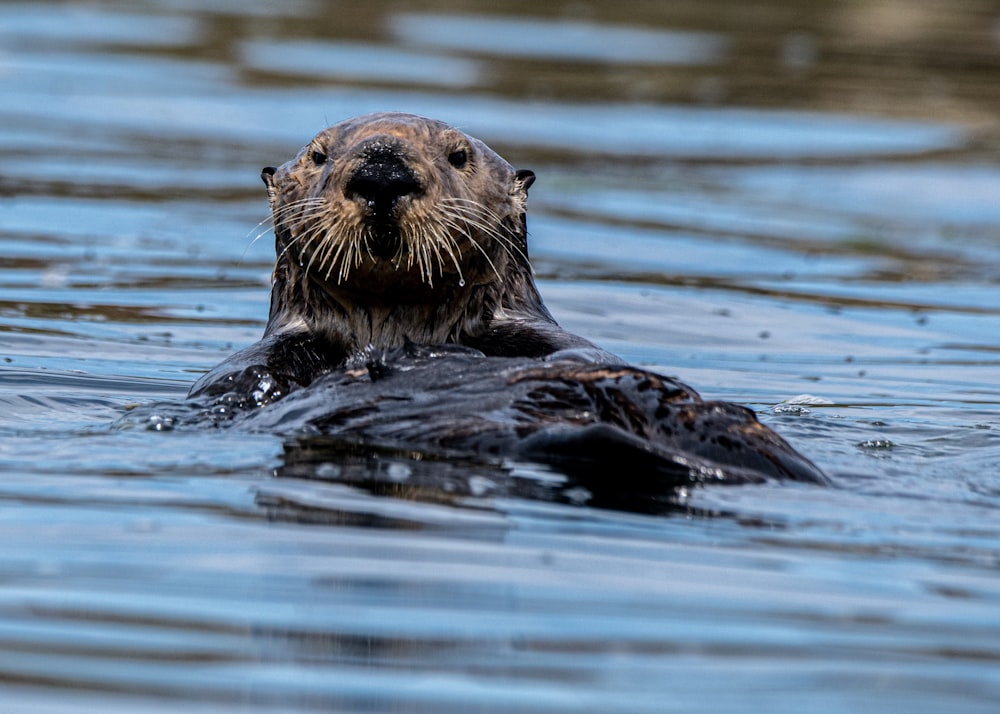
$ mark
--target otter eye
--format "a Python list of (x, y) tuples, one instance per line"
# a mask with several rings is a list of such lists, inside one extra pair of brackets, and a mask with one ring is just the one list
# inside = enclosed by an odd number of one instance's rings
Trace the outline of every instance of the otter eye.
[(326, 154), (317, 150), (313, 150), (310, 157), (314, 164), (318, 166), (325, 164), (328, 158)]
[(466, 164), (469, 157), (465, 149), (459, 149), (450, 153), (447, 158), (449, 163), (456, 168), (463, 168)]

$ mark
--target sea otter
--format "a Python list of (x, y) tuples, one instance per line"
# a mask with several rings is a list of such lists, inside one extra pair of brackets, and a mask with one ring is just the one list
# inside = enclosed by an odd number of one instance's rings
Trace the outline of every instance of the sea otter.
[(702, 400), (693, 389), (673, 380), (632, 366), (558, 325), (543, 304), (531, 273), (526, 236), (526, 199), (535, 174), (511, 166), (481, 142), (440, 121), (401, 113), (378, 113), (350, 119), (322, 131), (287, 164), (262, 170), (272, 212), (277, 255), (268, 322), (262, 340), (230, 357), (195, 383), (189, 397), (209, 407), (214, 423), (287, 435), (316, 434), (359, 445), (405, 449), (411, 453), (527, 459), (580, 475), (615, 474), (626, 466), (664, 490), (702, 482), (739, 483), (775, 478), (825, 483), (824, 474), (741, 406)]
[(535, 174), (515, 169), (482, 142), (440, 121), (403, 113), (376, 113), (347, 120), (322, 131), (289, 162), (262, 170), (272, 212), (277, 256), (273, 277), (269, 318), (262, 340), (232, 356), (195, 383), (191, 396), (253, 390), (262, 373), (270, 376), (271, 398), (312, 381), (366, 349), (391, 349), (407, 344), (462, 344), (493, 356), (543, 357), (570, 349), (597, 361), (614, 362), (618, 359), (584, 339), (561, 329), (543, 304), (532, 275), (526, 239), (526, 199)]

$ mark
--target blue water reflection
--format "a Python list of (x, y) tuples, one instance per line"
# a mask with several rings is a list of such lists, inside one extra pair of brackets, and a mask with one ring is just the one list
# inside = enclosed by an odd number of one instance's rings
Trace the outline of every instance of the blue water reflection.
[(729, 43), (724, 35), (706, 32), (684, 32), (673, 30), (657, 30), (568, 19), (548, 20), (537, 18), (478, 15), (465, 16), (453, 14), (404, 13), (394, 15), (391, 21), (392, 35), (401, 43), (477, 54), (585, 62), (666, 65), (699, 65), (716, 63), (725, 56)]
[[(0, 681), (9, 711), (406, 711), (410, 712), (759, 711), (994, 711), (1000, 699), (1000, 632), (998, 628), (1000, 329), (996, 48), (991, 11), (967, 3), (756, 7), (740, 2), (579, 3), (563, 18), (553, 8), (500, 12), (481, 3), (368, 4), (154, 0), (114, 4), (5, 3), (0, 28), (0, 468)], [(834, 488), (772, 485), (694, 491), (669, 515), (619, 511), (517, 496), (514, 481), (556, 489), (563, 477), (532, 464), (429, 464), (385, 454), (368, 455), (372, 483), (347, 482), (343, 462), (329, 461), (304, 476), (277, 435), (110, 426), (135, 404), (180, 400), (201, 372), (261, 335), (274, 251), (259, 168), (287, 160), (327, 122), (384, 108), (417, 112), (455, 123), (539, 175), (529, 202), (530, 249), (547, 303), (562, 324), (636, 363), (679, 377), (706, 395), (744, 403), (832, 474)], [(420, 488), (420, 468), (447, 471), (465, 490)]]

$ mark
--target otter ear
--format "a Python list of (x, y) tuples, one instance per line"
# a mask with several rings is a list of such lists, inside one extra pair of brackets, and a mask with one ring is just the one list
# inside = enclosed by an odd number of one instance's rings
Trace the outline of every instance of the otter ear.
[(276, 189), (274, 183), (274, 175), (278, 168), (271, 166), (267, 166), (262, 169), (261, 178), (266, 186), (269, 199), (273, 201), (276, 194)]
[(536, 178), (534, 172), (524, 169), (515, 171), (514, 186), (515, 191), (523, 191), (526, 195), (529, 188), (534, 182)]

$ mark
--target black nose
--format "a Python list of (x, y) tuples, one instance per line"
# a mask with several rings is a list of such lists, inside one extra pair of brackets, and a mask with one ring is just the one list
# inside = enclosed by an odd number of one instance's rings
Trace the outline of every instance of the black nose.
[(376, 216), (385, 217), (392, 212), (397, 200), (401, 197), (421, 192), (421, 185), (415, 175), (395, 148), (382, 145), (378, 145), (367, 150), (364, 155), (364, 162), (354, 171), (345, 188), (347, 196), (357, 196), (367, 201), (369, 207)]

